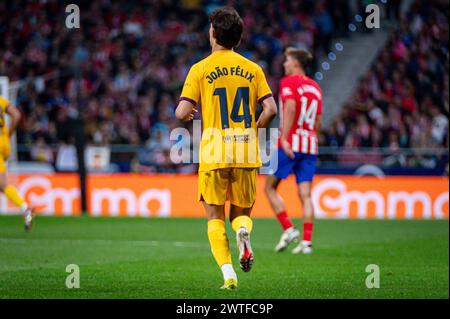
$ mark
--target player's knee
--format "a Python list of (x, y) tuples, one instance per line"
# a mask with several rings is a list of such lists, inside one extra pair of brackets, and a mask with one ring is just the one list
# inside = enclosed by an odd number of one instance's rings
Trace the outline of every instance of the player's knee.
[(298, 194), (302, 202), (304, 203), (311, 200), (311, 191), (309, 190), (299, 190), (299, 194)]
[(0, 191), (3, 192), (4, 192), (4, 191), (7, 186), (7, 179), (5, 175), (1, 174), (0, 175)]
[(275, 191), (276, 193), (276, 188), (272, 185), (268, 183), (266, 183), (264, 189), (265, 192), (267, 196), (270, 196), (274, 194)]

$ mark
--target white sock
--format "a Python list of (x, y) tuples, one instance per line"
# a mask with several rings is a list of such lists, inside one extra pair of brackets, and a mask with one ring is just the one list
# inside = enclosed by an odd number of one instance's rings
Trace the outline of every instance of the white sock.
[(221, 268), (223, 275), (225, 281), (231, 278), (237, 280), (237, 276), (233, 268), (232, 264), (223, 264), (221, 267)]
[(28, 204), (26, 203), (24, 203), (20, 208), (21, 212), (24, 213), (25, 213), (28, 208)]
[(285, 230), (286, 233), (289, 233), (294, 231), (295, 229), (295, 227), (293, 226)]

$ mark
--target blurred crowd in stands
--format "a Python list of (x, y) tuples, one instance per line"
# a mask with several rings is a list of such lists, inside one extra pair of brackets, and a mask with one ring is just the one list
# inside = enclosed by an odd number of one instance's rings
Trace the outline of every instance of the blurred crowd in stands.
[[(400, 148), (424, 148), (449, 147), (449, 41), (449, 26), (448, 13), (432, 6), (429, 1), (416, 1), (409, 14), (401, 19), (399, 27), (391, 36), (387, 44), (373, 64), (369, 72), (362, 78), (354, 95), (321, 137), (323, 145), (344, 147), (346, 149), (382, 147), (388, 148), (393, 156), (389, 157), (390, 165), (403, 165), (414, 164), (426, 166), (434, 164), (427, 157), (415, 156), (409, 158), (401, 155)], [(408, 159), (418, 163), (407, 163)]]
[[(75, 141), (67, 125), (80, 115), (85, 123), (87, 143), (100, 145), (119, 144), (142, 146), (132, 165), (132, 170), (169, 172), (190, 169), (172, 164), (169, 158), (169, 132), (180, 124), (173, 115), (185, 77), (191, 65), (209, 54), (208, 15), (222, 5), (234, 5), (242, 15), (245, 25), (244, 37), (238, 51), (261, 65), (275, 94), (282, 74), (283, 50), (288, 45), (309, 48), (318, 56), (328, 53), (333, 37), (349, 37), (348, 26), (355, 13), (347, 0), (286, 0), (274, 1), (260, 0), (234, 1), (206, 0), (140, 0), (136, 1), (86, 0), (76, 1), (81, 10), (81, 29), (68, 29), (65, 24), (65, 1), (19, 1), (0, 1), (0, 74), (8, 76), (11, 82), (20, 81), (16, 103), (24, 115), (19, 127), (17, 138), (19, 144), (31, 146), (31, 152), (20, 153), (20, 159), (53, 163), (56, 157), (53, 145), (70, 145)], [(399, 30), (395, 33), (352, 99), (321, 137), (322, 146), (423, 147), (448, 145), (448, 14), (423, 5), (427, 1), (418, 1), (410, 15), (402, 19)], [(393, 0), (393, 15), (392, 20), (399, 19), (398, 0)], [(360, 7), (355, 11), (362, 12), (367, 1), (354, 0)]]

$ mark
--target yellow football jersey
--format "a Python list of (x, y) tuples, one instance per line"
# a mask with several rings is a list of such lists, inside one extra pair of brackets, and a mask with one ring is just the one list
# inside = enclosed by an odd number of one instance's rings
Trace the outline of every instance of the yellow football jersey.
[(255, 63), (245, 58), (232, 50), (219, 50), (191, 67), (185, 82), (180, 99), (189, 101), (195, 105), (200, 104), (202, 112), (202, 126), (203, 130), (199, 156), (200, 162), (199, 171), (206, 171), (223, 168), (234, 167), (261, 167), (261, 161), (259, 151), (256, 112), (257, 103), (273, 95), (267, 82), (262, 68)]
[(0, 97), (0, 138), (5, 136), (9, 138), (8, 135), (8, 129), (6, 121), (6, 108), (7, 108), (9, 104), (8, 100), (7, 100), (1, 96)]
[(0, 96), (0, 174), (4, 174), (7, 170), (6, 161), (10, 154), (10, 147), (9, 134), (7, 125), (6, 120), (6, 109), (10, 103), (6, 99)]

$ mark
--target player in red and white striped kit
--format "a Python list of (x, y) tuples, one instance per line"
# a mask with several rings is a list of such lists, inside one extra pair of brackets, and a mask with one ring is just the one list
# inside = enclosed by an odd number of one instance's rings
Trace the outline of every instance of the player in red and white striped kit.
[[(266, 180), (265, 191), (269, 201), (284, 231), (278, 244), (274, 250), (282, 251), (292, 242), (298, 242), (297, 246), (291, 251), (295, 254), (302, 253), (307, 254), (312, 252), (312, 235), (314, 219), (314, 209), (311, 197), (311, 185), (315, 172), (318, 153), (318, 142), (317, 133), (320, 129), (322, 106), (322, 92), (317, 83), (305, 75), (305, 70), (312, 61), (312, 55), (307, 51), (303, 49), (288, 48), (285, 54), (286, 58), (284, 64), (286, 76), (281, 80), (280, 89), (280, 137), (278, 143), (278, 168), (274, 174), (268, 176)], [(291, 173), (295, 174), (298, 187), (298, 192), (303, 208), (303, 236), (300, 242), (300, 232), (293, 224), (288, 215), (282, 198), (277, 190), (281, 180), (286, 178)]]

